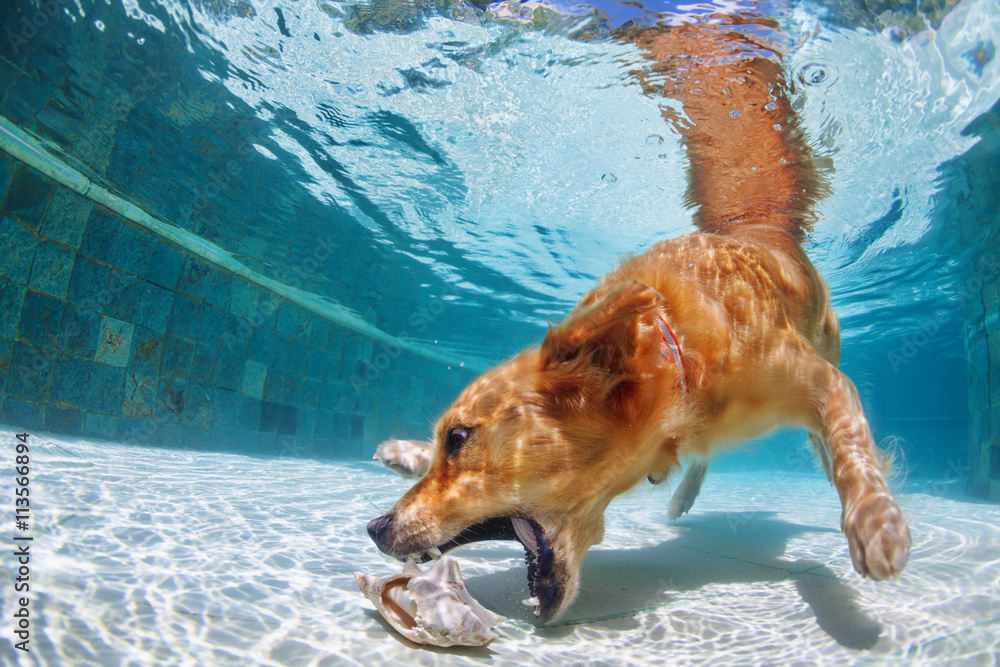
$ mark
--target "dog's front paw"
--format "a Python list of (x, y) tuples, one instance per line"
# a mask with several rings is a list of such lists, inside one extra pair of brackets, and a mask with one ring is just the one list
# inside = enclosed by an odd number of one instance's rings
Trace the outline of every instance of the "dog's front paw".
[(855, 570), (863, 576), (878, 580), (897, 576), (907, 562), (911, 540), (905, 517), (889, 494), (883, 491), (871, 493), (856, 500), (845, 508), (842, 519), (842, 529), (847, 537)]

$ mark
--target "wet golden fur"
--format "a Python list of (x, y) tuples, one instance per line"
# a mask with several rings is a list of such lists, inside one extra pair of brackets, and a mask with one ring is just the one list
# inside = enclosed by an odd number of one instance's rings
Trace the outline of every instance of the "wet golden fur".
[[(691, 158), (692, 198), (702, 206), (696, 219), (702, 231), (660, 243), (611, 271), (541, 343), (482, 375), (463, 391), (436, 426), (434, 460), (428, 473), (397, 502), (377, 541), (383, 550), (400, 556), (442, 545), (469, 526), (495, 516), (530, 516), (551, 539), (564, 593), (539, 615), (544, 622), (559, 617), (575, 596), (580, 565), (588, 548), (602, 539), (604, 510), (614, 497), (646, 479), (656, 482), (677, 471), (683, 458), (707, 459), (718, 449), (784, 425), (804, 426), (843, 502), (842, 522), (856, 571), (877, 580), (895, 576), (906, 562), (910, 540), (905, 520), (886, 488), (877, 452), (855, 387), (837, 368), (841, 338), (827, 288), (800, 246), (814, 195), (802, 196), (803, 186), (821, 189), (818, 177), (782, 91), (780, 67), (760, 56), (712, 59), (696, 31), (644, 32), (633, 39), (649, 53), (655, 72), (666, 75), (665, 93), (684, 101), (687, 118), (677, 125)], [(691, 506), (705, 471), (703, 465), (678, 494), (676, 516)], [(657, 318), (662, 318), (678, 339), (684, 366), (667, 351)], [(764, 105), (777, 99), (787, 133), (776, 132)], [(686, 49), (702, 49), (696, 65), (671, 59)], [(733, 131), (729, 108), (741, 108), (748, 121)], [(469, 435), (459, 448), (447, 445), (455, 428)], [(768, 161), (766, 170), (750, 170), (755, 162)]]

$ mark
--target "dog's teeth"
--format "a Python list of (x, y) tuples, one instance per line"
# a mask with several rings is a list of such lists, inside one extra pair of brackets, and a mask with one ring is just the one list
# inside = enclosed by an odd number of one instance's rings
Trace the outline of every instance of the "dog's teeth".
[(426, 552), (431, 558), (435, 560), (439, 560), (442, 556), (441, 550), (437, 547), (433, 547)]
[[(540, 603), (537, 595), (529, 598), (522, 601), (522, 604), (533, 607), (538, 607)], [(537, 608), (536, 613), (537, 615)]]

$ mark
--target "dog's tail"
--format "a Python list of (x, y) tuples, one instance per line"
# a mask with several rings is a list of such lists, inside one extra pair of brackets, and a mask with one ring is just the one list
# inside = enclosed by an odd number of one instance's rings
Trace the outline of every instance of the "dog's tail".
[(776, 23), (756, 17), (712, 17), (720, 22), (677, 27), (647, 28), (623, 34), (624, 38), (637, 44), (652, 62), (651, 71), (635, 72), (645, 90), (681, 102), (684, 109), (662, 104), (662, 115), (678, 130), (689, 158), (689, 186), (686, 203), (698, 207), (693, 219), (701, 231), (730, 235), (764, 236), (801, 242), (813, 224), (813, 205), (827, 193), (827, 186), (813, 158), (787, 94), (788, 89), (774, 38)]

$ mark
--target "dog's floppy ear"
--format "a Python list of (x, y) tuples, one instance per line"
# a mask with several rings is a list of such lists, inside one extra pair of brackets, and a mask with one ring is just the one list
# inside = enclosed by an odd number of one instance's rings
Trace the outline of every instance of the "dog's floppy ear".
[(603, 372), (614, 382), (631, 379), (633, 360), (639, 341), (640, 316), (662, 304), (664, 300), (661, 294), (646, 284), (633, 280), (598, 289), (586, 296), (561, 324), (551, 327), (540, 348), (541, 367), (551, 369), (556, 365), (565, 364), (573, 366), (579, 371), (589, 369)]

